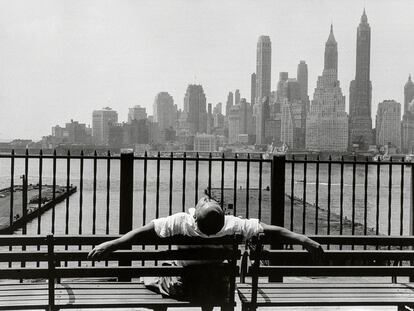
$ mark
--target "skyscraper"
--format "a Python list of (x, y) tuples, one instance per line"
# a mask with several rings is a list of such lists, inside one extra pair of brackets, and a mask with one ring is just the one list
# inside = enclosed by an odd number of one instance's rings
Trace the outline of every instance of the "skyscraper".
[(189, 85), (186, 92), (184, 99), (184, 112), (186, 115), (186, 120), (192, 134), (201, 133), (206, 133), (207, 127), (206, 97), (201, 85)]
[(346, 151), (348, 146), (348, 116), (345, 110), (345, 96), (343, 96), (337, 76), (337, 66), (338, 62), (337, 55), (337, 44), (334, 37), (332, 24), (330, 34), (325, 46), (325, 66), (322, 75), (318, 77), (317, 86), (315, 90), (311, 107), (306, 119), (306, 148), (315, 151)]
[(265, 35), (259, 37), (257, 45), (256, 71), (256, 102), (260, 102), (263, 97), (269, 97), (271, 90), (271, 42), (269, 36), (263, 36)]
[(234, 93), (230, 92), (228, 94), (226, 105), (226, 116), (228, 116), (231, 108), (232, 108), (232, 107), (234, 103), (234, 99), (233, 94)]
[(411, 74), (410, 74), (404, 88), (404, 114), (406, 113), (408, 109), (408, 105), (414, 98), (414, 84), (411, 77)]
[(252, 73), (251, 76), (251, 103), (250, 101), (251, 106), (253, 106), (255, 102), (256, 96), (256, 73)]
[(393, 100), (386, 100), (378, 104), (376, 120), (376, 138), (377, 144), (384, 146), (385, 145), (389, 145), (393, 146), (397, 148), (401, 148), (401, 104)]
[(240, 93), (239, 89), (236, 89), (235, 94), (235, 105), (239, 105), (240, 103)]
[(118, 122), (118, 116), (117, 112), (108, 107), (106, 107), (100, 110), (94, 110), (92, 114), (92, 131), (93, 143), (96, 145), (109, 145), (109, 129), (111, 125)]
[(402, 131), (402, 152), (407, 153), (414, 153), (414, 84), (412, 81), (410, 74), (408, 80), (404, 87), (404, 111), (403, 118), (401, 126)]
[(160, 131), (168, 129), (174, 128), (176, 123), (177, 117), (177, 108), (174, 104), (173, 97), (167, 92), (159, 92), (156, 96), (154, 101), (153, 108), (154, 119), (158, 124)]
[(371, 101), (372, 87), (370, 79), (370, 44), (371, 30), (367, 20), (367, 16), (364, 9), (357, 31), (356, 64), (356, 71), (355, 80), (351, 81), (350, 85), (349, 118), (349, 143), (351, 147), (361, 150), (367, 150), (369, 145), (373, 143), (371, 108)]
[[(260, 36), (258, 40), (257, 47), (256, 70), (256, 89), (255, 93), (256, 97), (253, 112), (254, 110), (256, 139), (256, 144), (265, 144), (265, 122), (268, 117), (269, 119), (269, 102), (271, 90), (271, 42), (269, 36)], [(265, 108), (261, 106), (265, 104)]]
[(309, 109), (309, 105), (308, 86), (308, 69), (307, 65), (305, 61), (301, 60), (298, 66), (297, 71), (297, 80), (300, 86), (301, 101), (304, 107), (305, 119), (306, 117), (306, 113)]

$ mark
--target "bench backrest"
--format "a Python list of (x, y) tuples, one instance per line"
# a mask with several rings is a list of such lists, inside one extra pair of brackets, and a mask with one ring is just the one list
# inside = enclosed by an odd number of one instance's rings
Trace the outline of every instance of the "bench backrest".
[(407, 237), (395, 236), (391, 237), (371, 236), (316, 236), (312, 238), (323, 245), (325, 250), (324, 262), (320, 263), (312, 262), (310, 254), (300, 247), (282, 243), (278, 245), (280, 249), (269, 249), (268, 245), (272, 242), (264, 236), (259, 236), (252, 244), (249, 257), (254, 261), (247, 274), (252, 277), (252, 305), (256, 304), (259, 277), (268, 277), (282, 281), (285, 276), (322, 276), (328, 277), (349, 276), (368, 276), (372, 277), (387, 276), (395, 277), (400, 276), (414, 276), (414, 268), (411, 264), (414, 260), (414, 252), (411, 248), (414, 242), (414, 237)]

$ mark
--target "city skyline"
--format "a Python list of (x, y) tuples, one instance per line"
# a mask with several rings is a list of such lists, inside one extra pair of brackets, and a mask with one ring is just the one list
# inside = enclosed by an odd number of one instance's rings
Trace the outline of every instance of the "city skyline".
[[(159, 2), (155, 7), (144, 1), (134, 4), (121, 1), (115, 5), (112, 1), (100, 2), (90, 1), (86, 3), (57, 1), (52, 4), (48, 1), (16, 2), (0, 1), (0, 47), (1, 68), (0, 73), (0, 139), (13, 138), (28, 138), (37, 139), (49, 133), (52, 126), (74, 119), (92, 125), (91, 112), (108, 105), (119, 113), (120, 120), (126, 120), (128, 109), (136, 105), (147, 108), (147, 113), (151, 115), (155, 96), (162, 90), (172, 95), (177, 106), (182, 109), (185, 91), (189, 84), (202, 84), (209, 104), (225, 103), (229, 91), (240, 90), (241, 97), (250, 100), (250, 76), (255, 70), (257, 37), (268, 34), (272, 43), (272, 90), (276, 89), (278, 72), (286, 71), (294, 77), (299, 60), (305, 60), (308, 66), (309, 94), (313, 94), (317, 78), (323, 67), (323, 45), (329, 25), (333, 22), (339, 53), (338, 75), (346, 100), (346, 109), (349, 113), (349, 83), (355, 78), (356, 30), (365, 6), (372, 32), (371, 55), (371, 79), (373, 87), (371, 118), (375, 118), (378, 103), (388, 99), (403, 103), (403, 87), (414, 67), (414, 46), (405, 40), (403, 44), (396, 44), (409, 37), (412, 26), (408, 13), (414, 6), (408, 1), (356, 1), (338, 2), (318, 1), (319, 7), (303, 1), (293, 1), (289, 5), (280, 1), (254, 3), (247, 1), (220, 3), (221, 10), (215, 10), (217, 5), (202, 1), (194, 3), (187, 1)], [(237, 18), (220, 33), (207, 39), (208, 34), (215, 33), (224, 22), (223, 18), (231, 12), (235, 14), (250, 12), (252, 23), (248, 32)], [(160, 31), (168, 26), (166, 22), (156, 25), (150, 17), (170, 16), (172, 28), (182, 30), (169, 36)], [(143, 12), (150, 14), (142, 22), (155, 27), (142, 29), (137, 41), (128, 41), (139, 25), (135, 18), (142, 17)], [(180, 11), (184, 6), (190, 17), (187, 21), (180, 20), (184, 13)], [(168, 48), (164, 54), (156, 50), (157, 45)], [(267, 11), (277, 6), (272, 19)], [(99, 53), (91, 46), (98, 42)], [(286, 16), (291, 11), (298, 19)], [(211, 14), (200, 15), (201, 10), (206, 10)], [(123, 34), (124, 38), (116, 39), (115, 34)], [(110, 39), (107, 44), (102, 43), (107, 35)], [(237, 3), (237, 8), (232, 11), (232, 4)], [(150, 63), (143, 66), (142, 60)], [(183, 69), (174, 71), (177, 66)]]

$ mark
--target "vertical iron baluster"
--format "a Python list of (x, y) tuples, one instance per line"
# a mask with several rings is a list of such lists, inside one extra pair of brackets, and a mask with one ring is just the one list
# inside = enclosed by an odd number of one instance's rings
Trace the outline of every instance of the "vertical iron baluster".
[(381, 163), (379, 162), (381, 161), (378, 157), (377, 170), (377, 180), (376, 199), (376, 235), (380, 234), (379, 233), (379, 221), (380, 203), (380, 167)]
[(356, 156), (353, 157), (352, 172), (352, 213), (351, 234), (354, 235), (355, 233), (355, 196), (356, 178)]
[(96, 207), (97, 199), (96, 195), (97, 187), (97, 152), (95, 149), (94, 153), (93, 164), (93, 209), (92, 230), (92, 234), (96, 234)]
[(249, 197), (250, 177), (249, 179), (250, 173), (250, 154), (247, 155), (246, 170), (246, 209), (245, 213), (247, 220), (249, 217)]
[(263, 163), (260, 159), (259, 164), (259, 185), (258, 202), (258, 218), (261, 222), (262, 202), (262, 185), (263, 179), (262, 181), (263, 169)]
[(66, 201), (66, 217), (65, 230), (65, 234), (69, 234), (69, 203), (70, 179), (70, 152), (68, 149), (67, 156), (67, 169), (66, 188), (66, 194), (67, 192)]
[[(331, 183), (332, 175), (332, 158), (330, 154), (329, 156), (328, 161), (328, 192), (327, 201), (328, 199), (327, 206), (327, 234), (330, 235), (330, 230), (331, 212), (331, 191), (332, 181)], [(328, 248), (329, 250), (329, 246), (328, 244)]]
[(291, 170), (291, 193), (290, 204), (291, 202), (290, 211), (290, 230), (293, 231), (294, 229), (294, 203), (295, 197), (294, 193), (295, 171), (295, 157), (296, 156), (292, 155)]
[(307, 177), (307, 155), (305, 155), (304, 160), (304, 169), (303, 188), (303, 206), (302, 225), (302, 233), (305, 234), (306, 230), (306, 195)]
[(402, 158), (401, 172), (400, 191), (400, 235), (403, 235), (403, 229), (404, 225), (403, 224), (403, 220), (404, 194), (404, 174), (405, 160), (406, 159)]
[(186, 156), (186, 152), (184, 152), (183, 157), (184, 158), (183, 163), (183, 170), (182, 187), (182, 212), (185, 212), (185, 203), (186, 199), (185, 195), (186, 189), (186, 162), (187, 164)]
[(233, 199), (233, 215), (236, 215), (236, 211), (237, 193), (237, 157), (238, 159), (237, 153), (235, 153), (234, 158), (234, 182)]
[[(343, 197), (344, 179), (344, 160), (343, 156), (341, 156), (340, 171), (340, 235), (344, 234), (343, 233), (343, 203), (344, 195)], [(342, 245), (340, 245), (340, 249), (342, 249)]]
[[(12, 233), (12, 229), (14, 216), (14, 180), (15, 160), (15, 153), (14, 149), (12, 149), (11, 154), (11, 163), (10, 168), (11, 166), (11, 173), (10, 171), (11, 176), (10, 185), (10, 233)], [(13, 267), (12, 266), (12, 262), (10, 260), (9, 264), (9, 268)], [(9, 246), (9, 250), (12, 251), (12, 246)]]
[(221, 185), (220, 189), (221, 189), (220, 199), (220, 203), (222, 210), (224, 207), (224, 181), (225, 165), (224, 156), (225, 158), (224, 151), (221, 156)]
[(157, 154), (157, 166), (156, 168), (157, 172), (156, 189), (156, 218), (159, 218), (159, 205), (160, 197), (159, 199), (160, 193), (159, 194), (160, 186), (160, 159), (161, 155), (159, 151)]
[(367, 235), (367, 229), (368, 223), (367, 225), (367, 220), (368, 214), (367, 216), (368, 204), (368, 162), (369, 161), (368, 157), (366, 157), (364, 167), (365, 165), (364, 184), (364, 235)]
[[(157, 157), (157, 161), (156, 168), (157, 172), (156, 187), (156, 217), (154, 218), (159, 218), (159, 213), (160, 195), (160, 162), (161, 154), (158, 150)], [(156, 245), (155, 247), (156, 251), (158, 249), (158, 245)], [(158, 265), (158, 261), (155, 261), (155, 265)]]
[(15, 160), (15, 153), (14, 148), (11, 152), (11, 169), (10, 192), (10, 229), (12, 229), (14, 217), (14, 180)]
[(320, 163), (320, 159), (319, 155), (317, 155), (316, 164), (316, 174), (315, 193), (315, 234), (318, 234), (319, 227), (318, 226), (319, 208), (319, 179)]
[(196, 155), (195, 166), (195, 204), (193, 205), (196, 205), (198, 201), (198, 184), (199, 166), (199, 154), (197, 151)]
[(146, 223), (146, 211), (147, 193), (147, 162), (148, 160), (147, 151), (144, 152), (143, 172), (143, 206), (142, 223), (143, 227)]
[[(79, 168), (80, 172), (79, 191), (79, 219), (78, 234), (82, 236), (83, 229), (82, 231), (83, 219), (83, 182), (84, 162), (84, 152), (85, 151), (81, 150), (80, 155), (80, 164), (79, 162), (80, 167)], [(80, 244), (77, 249), (82, 250), (82, 246)], [(81, 261), (78, 261), (78, 265), (80, 268), (81, 264)]]
[(106, 233), (108, 236), (109, 232), (109, 228), (110, 210), (110, 180), (111, 160), (111, 154), (109, 150), (108, 149), (107, 156), (107, 180), (106, 189), (107, 193), (106, 198)]
[[(37, 224), (37, 234), (40, 235), (41, 233), (41, 217), (42, 197), (42, 185), (43, 157), (43, 153), (42, 148), (39, 153), (39, 169), (38, 174), (39, 172), (38, 189), (38, 197)], [(40, 244), (38, 248), (40, 251)]]
[(79, 235), (82, 235), (83, 215), (83, 182), (84, 162), (84, 152), (85, 151), (81, 150), (80, 157), (80, 175), (79, 192), (80, 190), (79, 199), (79, 224), (78, 231)]
[(169, 187), (169, 215), (172, 215), (172, 207), (173, 201), (172, 203), (173, 185), (173, 154), (171, 151), (170, 156), (170, 170)]
[[(27, 201), (28, 197), (27, 196), (28, 189), (27, 185), (28, 186), (29, 160), (29, 153), (28, 149), (26, 149), (25, 154), (25, 172), (24, 177), (25, 175), (26, 188), (23, 190), (26, 192), (25, 195), (25, 199), (23, 203), (23, 215), (27, 216)], [(22, 232), (23, 234), (27, 234), (27, 222), (24, 222), (23, 229), (22, 227)], [(26, 249), (26, 246), (23, 246), (24, 250)]]
[(391, 219), (392, 215), (391, 211), (392, 203), (392, 159), (393, 161), (392, 157), (390, 157), (389, 168), (389, 183), (388, 188), (389, 192), (388, 199), (388, 235), (391, 235)]
[[(52, 162), (53, 167), (53, 171), (52, 190), (52, 196), (54, 202), (56, 198), (56, 182), (57, 162), (57, 154), (56, 149), (54, 149), (53, 154), (53, 164)], [(55, 225), (56, 213), (55, 204), (53, 204), (52, 207), (52, 226), (51, 231), (53, 235), (55, 232)]]
[(212, 154), (210, 151), (209, 155), (208, 166), (208, 187), (207, 192), (209, 197), (211, 197), (211, 189), (212, 175), (211, 177), (212, 171)]

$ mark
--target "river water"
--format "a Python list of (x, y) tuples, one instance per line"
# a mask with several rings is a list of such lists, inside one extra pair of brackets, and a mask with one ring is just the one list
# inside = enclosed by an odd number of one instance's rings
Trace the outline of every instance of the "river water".
[[(391, 222), (391, 234), (399, 234), (400, 230), (401, 205), (402, 203), (403, 232), (408, 233), (410, 214), (410, 167), (397, 165), (393, 165), (390, 192), (389, 166), (385, 165), (380, 169), (379, 200), (379, 229), (381, 233), (388, 234), (388, 223)], [(187, 161), (185, 184), (183, 186), (183, 161), (174, 160), (171, 199), (170, 198), (170, 160), (161, 160), (159, 184), (159, 216), (169, 215), (170, 206), (173, 213), (194, 206), (196, 193), (195, 192), (195, 161)], [(110, 180), (109, 201), (107, 195), (107, 160), (97, 160), (96, 206), (96, 234), (106, 233), (107, 225), (107, 207), (109, 203), (109, 217), (108, 221), (109, 233), (118, 233), (119, 221), (120, 160), (110, 160)], [(155, 160), (148, 160), (146, 206), (144, 219), (143, 197), (144, 181), (144, 162), (137, 159), (134, 163), (134, 204), (133, 227), (138, 226), (149, 221), (156, 216), (157, 178)], [(92, 159), (84, 159), (82, 202), (82, 233), (87, 234), (92, 233), (93, 222), (94, 172)], [(73, 158), (70, 162), (70, 183), (78, 187), (78, 192), (69, 198), (68, 232), (76, 235), (79, 231), (79, 221), (81, 197), (80, 184), (80, 161)], [(368, 171), (367, 196), (367, 214), (368, 226), (375, 228), (377, 213), (377, 167), (370, 164)], [(365, 168), (357, 165), (355, 184), (355, 220), (363, 224), (365, 205), (364, 192)], [(351, 220), (352, 214), (352, 165), (344, 165), (343, 200), (344, 216)], [(332, 213), (339, 214), (340, 198), (340, 165), (332, 165), (330, 205)], [(328, 208), (328, 166), (320, 163), (319, 188), (319, 208)], [(316, 183), (315, 164), (307, 164), (306, 201), (312, 204), (316, 201)], [(66, 201), (56, 205), (56, 214), (55, 233), (64, 233), (66, 228)], [(1, 158), (0, 163), (0, 188), (9, 187), (11, 178), (10, 159)], [(303, 164), (295, 164), (294, 195), (299, 198), (303, 198), (303, 187), (304, 183)], [(198, 197), (202, 195), (203, 191), (208, 185), (208, 163), (200, 161), (198, 177)], [(36, 184), (39, 180), (39, 159), (29, 159), (28, 183)], [(222, 175), (220, 161), (212, 163), (211, 187), (221, 188)], [(237, 188), (246, 188), (247, 178), (247, 162), (239, 162), (237, 168)], [(249, 170), (249, 189), (259, 188), (259, 163), (251, 163)], [(228, 161), (225, 165), (224, 180), (224, 188), (234, 188), (234, 163)], [(66, 185), (67, 167), (67, 160), (57, 160), (57, 169), (56, 182), (60, 185)], [(51, 159), (43, 159), (42, 184), (52, 184), (53, 171)], [(15, 159), (14, 184), (21, 184), (20, 176), (25, 173), (24, 159)], [(48, 210), (41, 218), (41, 233), (47, 233), (51, 231), (52, 210)], [(264, 163), (262, 173), (262, 189), (270, 184), (270, 163)], [(291, 165), (286, 164), (286, 193), (291, 194)], [(249, 207), (251, 217), (257, 217), (257, 201), (252, 200)], [(28, 223), (28, 233), (36, 233), (38, 228), (37, 219)], [(269, 203), (264, 201), (262, 209), (270, 209)], [(405, 180), (401, 186), (401, 174), (403, 170)], [(389, 206), (391, 206), (391, 217), (389, 217)], [(185, 201), (183, 205), (183, 193), (185, 193)]]

